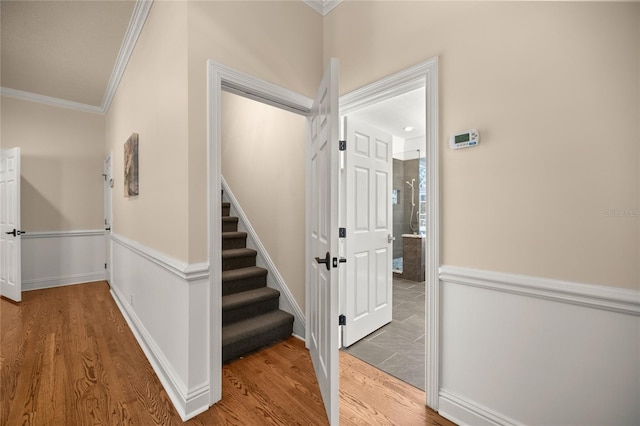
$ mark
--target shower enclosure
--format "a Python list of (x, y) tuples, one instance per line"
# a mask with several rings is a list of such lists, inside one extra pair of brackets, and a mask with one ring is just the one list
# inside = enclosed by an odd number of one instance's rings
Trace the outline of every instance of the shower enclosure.
[[(407, 245), (422, 245), (426, 232), (426, 173), (424, 152), (419, 150), (394, 154), (393, 165), (393, 231), (395, 238), (393, 245), (393, 271), (399, 275), (408, 267), (405, 263), (410, 257), (412, 262), (416, 261), (414, 253), (405, 253)], [(410, 238), (416, 241), (407, 240)]]

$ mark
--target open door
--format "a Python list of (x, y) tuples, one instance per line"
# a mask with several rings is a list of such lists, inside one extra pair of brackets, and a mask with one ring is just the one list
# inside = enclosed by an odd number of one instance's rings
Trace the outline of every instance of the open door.
[(24, 232), (20, 231), (20, 147), (0, 151), (0, 295), (8, 298), (17, 302), (21, 301), (21, 240), (20, 235)]
[(344, 122), (347, 137), (346, 156), (347, 160), (346, 175), (346, 258), (348, 263), (346, 282), (344, 289), (345, 326), (342, 331), (343, 346), (349, 346), (388, 323), (392, 321), (392, 261), (393, 223), (391, 199), (393, 173), (392, 144), (392, 136), (370, 125), (347, 117)]
[(110, 254), (111, 222), (111, 191), (113, 183), (111, 168), (111, 154), (104, 160), (104, 218), (105, 240), (105, 280), (110, 283), (111, 281), (111, 258)]
[(339, 159), (338, 72), (339, 64), (337, 59), (331, 59), (320, 86), (309, 116), (309, 153), (307, 203), (308, 212), (307, 259), (307, 322), (306, 339), (330, 424), (338, 424), (339, 419), (338, 398), (338, 350), (339, 346), (338, 303), (338, 267), (340, 263), (338, 251), (338, 187)]

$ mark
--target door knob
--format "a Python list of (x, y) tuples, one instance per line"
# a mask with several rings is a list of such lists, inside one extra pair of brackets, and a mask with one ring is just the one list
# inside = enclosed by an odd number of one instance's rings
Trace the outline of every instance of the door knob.
[(330, 270), (330, 254), (331, 253), (327, 252), (324, 259), (317, 257), (315, 257), (315, 261), (319, 264), (325, 264), (327, 270)]
[(17, 230), (14, 227), (13, 231), (9, 232), (4, 232), (9, 235), (18, 236), (26, 233), (25, 231)]
[(395, 236), (394, 238), (391, 234), (388, 234), (388, 243), (390, 243), (395, 240)]

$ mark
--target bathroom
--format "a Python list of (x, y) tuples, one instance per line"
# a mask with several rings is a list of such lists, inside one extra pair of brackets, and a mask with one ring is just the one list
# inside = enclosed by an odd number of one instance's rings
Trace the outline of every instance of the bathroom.
[(394, 276), (411, 281), (424, 281), (424, 257), (426, 226), (426, 175), (424, 151), (424, 137), (403, 140), (394, 137), (393, 168), (393, 189), (392, 200), (393, 222), (393, 234), (396, 238), (393, 242), (393, 270)]

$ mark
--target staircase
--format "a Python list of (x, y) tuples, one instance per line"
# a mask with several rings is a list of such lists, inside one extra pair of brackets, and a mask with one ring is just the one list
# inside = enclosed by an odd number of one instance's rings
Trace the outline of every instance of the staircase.
[(230, 217), (230, 203), (222, 202), (222, 353), (222, 362), (226, 363), (243, 355), (286, 338), (292, 334), (294, 316), (279, 309), (280, 291), (267, 287), (267, 270), (256, 266), (257, 251), (246, 247), (247, 232), (238, 232), (238, 217)]

